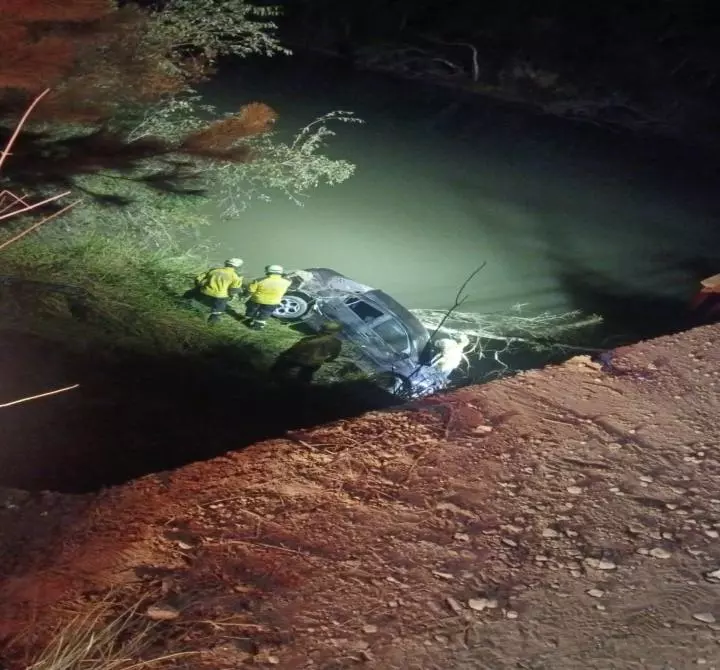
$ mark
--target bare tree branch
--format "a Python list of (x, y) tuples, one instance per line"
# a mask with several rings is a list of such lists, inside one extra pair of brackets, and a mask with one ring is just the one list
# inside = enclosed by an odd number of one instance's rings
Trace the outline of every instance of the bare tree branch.
[(433, 43), (442, 45), (466, 47), (470, 49), (472, 53), (472, 81), (477, 83), (480, 78), (480, 72), (479, 55), (477, 47), (471, 43), (462, 41), (447, 41), (427, 35), (419, 35), (424, 39)]
[(463, 294), (464, 291), (469, 284), (487, 265), (487, 261), (483, 261), (481, 265), (476, 268), (465, 280), (457, 291), (453, 305), (448, 309), (443, 317), (430, 336), (428, 346), (430, 346), (441, 328), (454, 312), (467, 300), (468, 296)]

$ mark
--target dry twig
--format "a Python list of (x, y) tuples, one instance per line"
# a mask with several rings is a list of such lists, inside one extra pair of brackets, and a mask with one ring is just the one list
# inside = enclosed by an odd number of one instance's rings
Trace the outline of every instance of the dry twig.
[(39, 103), (50, 91), (50, 88), (46, 89), (38, 95), (36, 97), (28, 107), (18, 123), (13, 133), (0, 154), (0, 172), (6, 158), (10, 153), (11, 149), (20, 133), (24, 125), (34, 109)]
[[(80, 198), (54, 213), (47, 216), (11, 238), (0, 244), (0, 250), (4, 249), (41, 226), (71, 209), (81, 202)], [(69, 192), (58, 195), (36, 204), (24, 210), (14, 212), (4, 216), (9, 216), (18, 214), (46, 203), (60, 198), (69, 193)], [(5, 218), (0, 216), (0, 219)]]
[(45, 397), (59, 394), (79, 387), (79, 383), (73, 385), (51, 391), (35, 395), (22, 398), (12, 401), (6, 403), (0, 404), (0, 408), (4, 408)]

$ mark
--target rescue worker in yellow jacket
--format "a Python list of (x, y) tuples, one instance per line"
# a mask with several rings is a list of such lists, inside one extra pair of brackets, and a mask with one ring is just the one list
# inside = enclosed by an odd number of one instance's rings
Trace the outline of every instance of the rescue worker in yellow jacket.
[(247, 289), (249, 296), (246, 307), (246, 316), (250, 327), (257, 330), (263, 329), (274, 311), (281, 303), (282, 299), (290, 286), (292, 282), (283, 276), (284, 270), (282, 266), (273, 264), (265, 267), (266, 276), (252, 282)]
[(289, 378), (294, 376), (297, 380), (309, 384), (323, 364), (336, 360), (341, 352), (342, 343), (338, 336), (342, 328), (341, 324), (334, 322), (330, 322), (324, 325), (320, 333), (308, 336), (298, 341), (280, 355), (273, 366), (272, 372), (280, 377)]
[(195, 277), (195, 288), (191, 295), (211, 308), (208, 323), (216, 323), (226, 311), (229, 301), (242, 291), (243, 278), (238, 272), (244, 263), (241, 258), (231, 258), (225, 262), (224, 267), (213, 268)]

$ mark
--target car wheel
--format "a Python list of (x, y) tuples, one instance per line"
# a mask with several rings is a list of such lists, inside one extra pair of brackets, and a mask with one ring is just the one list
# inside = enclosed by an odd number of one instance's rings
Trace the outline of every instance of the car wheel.
[(307, 315), (312, 305), (312, 301), (311, 297), (304, 293), (300, 292), (287, 292), (283, 298), (280, 304), (273, 313), (274, 317), (281, 320), (291, 321), (300, 319)]

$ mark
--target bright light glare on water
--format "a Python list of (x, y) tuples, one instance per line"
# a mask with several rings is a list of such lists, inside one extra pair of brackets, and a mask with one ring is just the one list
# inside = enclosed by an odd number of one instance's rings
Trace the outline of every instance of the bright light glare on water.
[(700, 275), (720, 272), (720, 231), (718, 209), (709, 175), (691, 160), (683, 167), (651, 142), (632, 147), (622, 135), (558, 123), (489, 105), (478, 98), (449, 107), (457, 98), (448, 90), (430, 91), (373, 75), (336, 75), (288, 63), (274, 72), (227, 75), (225, 86), (215, 86), (208, 95), (222, 109), (235, 108), (245, 100), (262, 99), (281, 112), (280, 128), (298, 128), (316, 116), (333, 109), (350, 109), (366, 121), (365, 125), (339, 125), (329, 153), (356, 162), (358, 172), (346, 183), (312, 192), (304, 207), (298, 207), (278, 193), (271, 204), (257, 203), (239, 219), (215, 223), (210, 234), (221, 245), (218, 257), (238, 255), (246, 259), (248, 272), (259, 272), (266, 263), (281, 263), (288, 268), (326, 266), (384, 290), (412, 309), (442, 309), (452, 303), (459, 285), (484, 260), (488, 264), (468, 288), (463, 311), (481, 313), (508, 310), (521, 303), (527, 312), (609, 309), (627, 297), (641, 302), (639, 309), (653, 309), (654, 301), (689, 298)]

